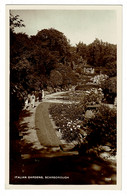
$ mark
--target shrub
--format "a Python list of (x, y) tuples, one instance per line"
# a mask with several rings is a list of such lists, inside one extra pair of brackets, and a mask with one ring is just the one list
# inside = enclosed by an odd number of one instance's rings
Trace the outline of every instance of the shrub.
[(101, 106), (96, 113), (95, 117), (91, 119), (88, 119), (84, 120), (84, 125), (87, 129), (87, 135), (86, 139), (90, 147), (100, 145), (108, 145), (113, 148), (116, 149), (116, 109), (111, 109), (107, 106)]
[(99, 85), (108, 78), (108, 76), (103, 74), (98, 75), (94, 76), (95, 77), (90, 79), (94, 81), (92, 82), (95, 83)]
[(92, 88), (91, 90), (85, 92), (84, 98), (83, 102), (84, 108), (88, 106), (86, 105), (90, 105), (99, 104), (102, 100), (104, 96), (101, 89)]
[(103, 89), (104, 96), (107, 102), (110, 103), (114, 104), (114, 101), (117, 94), (117, 81), (116, 77), (112, 77), (104, 81), (101, 85), (102, 91)]

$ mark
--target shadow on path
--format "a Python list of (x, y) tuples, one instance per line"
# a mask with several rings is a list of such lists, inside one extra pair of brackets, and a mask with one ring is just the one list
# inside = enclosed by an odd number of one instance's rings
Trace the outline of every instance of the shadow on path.
[[(85, 185), (98, 184), (102, 185), (107, 184), (115, 184), (116, 182), (116, 176), (115, 169), (109, 165), (109, 163), (90, 155), (86, 155), (82, 156), (78, 155), (79, 156), (51, 157), (53, 158), (45, 157), (41, 158), (21, 159), (14, 162), (13, 167), (11, 171), (11, 179), (10, 183), (13, 184), (83, 184)], [(67, 177), (64, 179), (56, 179), (59, 177)]]

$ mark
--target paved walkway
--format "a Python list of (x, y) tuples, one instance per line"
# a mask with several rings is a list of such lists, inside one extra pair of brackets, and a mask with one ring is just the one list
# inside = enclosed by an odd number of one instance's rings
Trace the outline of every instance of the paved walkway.
[(44, 100), (42, 101), (44, 102), (55, 103), (59, 103), (69, 104), (73, 103), (69, 100), (64, 100), (62, 96), (63, 95), (71, 91), (66, 91), (64, 92), (58, 92), (47, 95), (46, 95)]

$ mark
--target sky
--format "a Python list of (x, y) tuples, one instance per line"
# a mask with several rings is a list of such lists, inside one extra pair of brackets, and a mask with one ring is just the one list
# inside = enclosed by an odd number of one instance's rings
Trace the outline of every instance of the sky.
[(116, 44), (117, 42), (117, 18), (116, 11), (114, 10), (80, 10), (74, 9), (76, 10), (11, 10), (12, 15), (19, 15), (22, 20), (23, 18), (24, 24), (27, 26), (24, 28), (17, 28), (14, 30), (18, 33), (19, 32), (24, 32), (30, 36), (31, 35), (36, 35), (39, 30), (45, 29), (54, 28), (63, 33), (70, 41), (71, 45), (74, 45), (80, 43), (78, 42), (82, 42), (86, 44), (90, 44), (91, 43), (97, 38), (102, 41), (111, 43)]

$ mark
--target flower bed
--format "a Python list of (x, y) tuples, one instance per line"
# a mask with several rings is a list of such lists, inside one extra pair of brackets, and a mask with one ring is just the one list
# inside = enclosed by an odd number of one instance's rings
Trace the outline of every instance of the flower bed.
[(57, 131), (61, 132), (62, 135), (62, 139), (66, 140), (67, 142), (78, 141), (80, 140), (79, 130), (80, 130), (82, 123), (83, 112), (83, 108), (82, 108), (77, 104), (51, 104), (49, 111), (52, 116), (52, 117), (55, 122), (57, 127)]

